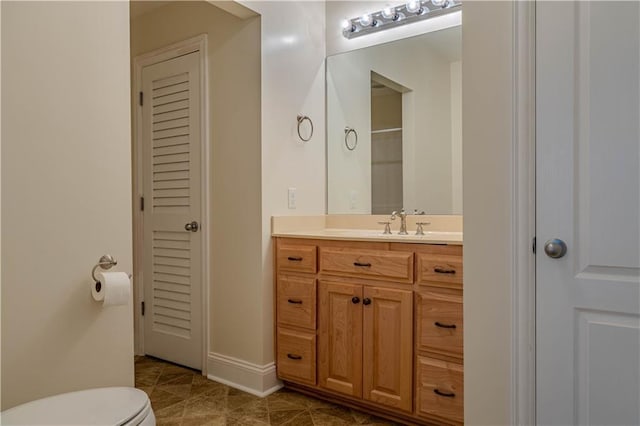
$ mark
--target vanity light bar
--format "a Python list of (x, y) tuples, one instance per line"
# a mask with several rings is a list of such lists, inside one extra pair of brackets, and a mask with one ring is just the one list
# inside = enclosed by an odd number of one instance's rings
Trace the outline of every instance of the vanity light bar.
[(343, 36), (348, 39), (354, 38), (384, 30), (421, 21), (461, 10), (462, 2), (458, 0), (428, 0), (424, 1), (416, 0), (412, 0), (405, 4), (400, 6), (386, 8), (380, 11), (343, 21), (342, 28)]

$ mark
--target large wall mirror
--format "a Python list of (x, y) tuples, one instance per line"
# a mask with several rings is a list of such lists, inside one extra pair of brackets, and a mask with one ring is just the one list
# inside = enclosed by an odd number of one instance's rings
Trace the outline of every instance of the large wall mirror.
[(404, 207), (409, 213), (444, 214), (462, 214), (461, 53), (461, 26), (442, 30), (328, 57), (326, 77), (327, 97), (327, 197), (329, 214), (357, 213), (362, 214), (387, 214)]

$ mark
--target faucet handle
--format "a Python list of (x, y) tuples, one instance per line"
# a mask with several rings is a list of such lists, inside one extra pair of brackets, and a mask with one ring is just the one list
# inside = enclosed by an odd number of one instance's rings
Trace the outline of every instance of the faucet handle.
[(381, 225), (385, 225), (384, 231), (383, 233), (384, 235), (388, 235), (391, 234), (390, 226), (390, 222), (388, 221), (381, 221), (377, 223)]
[(428, 225), (431, 223), (429, 222), (417, 222), (416, 224), (417, 226), (416, 235), (424, 235), (423, 225)]

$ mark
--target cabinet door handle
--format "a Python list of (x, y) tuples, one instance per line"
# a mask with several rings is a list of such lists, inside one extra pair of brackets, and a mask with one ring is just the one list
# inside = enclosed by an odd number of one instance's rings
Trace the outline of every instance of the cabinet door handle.
[(357, 261), (353, 263), (354, 266), (361, 267), (371, 267), (371, 263), (367, 263), (357, 262)]
[(446, 274), (455, 274), (457, 270), (453, 269), (447, 269), (440, 267), (434, 267), (434, 271), (435, 273)]
[(455, 393), (451, 392), (443, 392), (436, 388), (436, 389), (433, 390), (434, 393), (440, 396), (445, 397), (451, 398), (455, 397)]
[(287, 258), (290, 262), (291, 261), (299, 262), (303, 260), (303, 258), (298, 256), (290, 256)]
[(356, 296), (353, 296), (351, 300), (353, 304), (358, 304), (360, 302), (360, 298)]
[(363, 305), (370, 305), (371, 303), (371, 299), (367, 298), (364, 298), (363, 301)]
[(301, 304), (303, 303), (302, 300), (298, 299), (288, 299), (288, 303), (293, 304)]
[(302, 358), (302, 356), (294, 354), (289, 353), (287, 356), (289, 359), (296, 360), (301, 360)]
[(454, 324), (443, 324), (439, 322), (435, 322), (434, 325), (437, 327), (451, 329), (455, 329), (458, 327)]

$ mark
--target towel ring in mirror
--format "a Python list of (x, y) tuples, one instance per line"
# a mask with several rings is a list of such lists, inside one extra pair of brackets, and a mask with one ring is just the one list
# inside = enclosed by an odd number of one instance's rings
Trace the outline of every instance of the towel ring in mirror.
[[(356, 130), (352, 128), (348, 127), (345, 127), (345, 136), (344, 138), (345, 144), (348, 150), (353, 151), (357, 147), (358, 141), (358, 135)], [(350, 138), (350, 134), (354, 136), (353, 140), (353, 144), (349, 143)]]
[[(297, 117), (297, 132), (300, 139), (304, 142), (308, 142), (312, 138), (314, 130), (313, 123), (312, 121), (309, 117), (305, 115), (299, 114)], [(309, 138), (304, 138), (301, 133), (301, 125), (304, 121), (308, 121), (310, 126), (310, 133), (308, 137)]]

